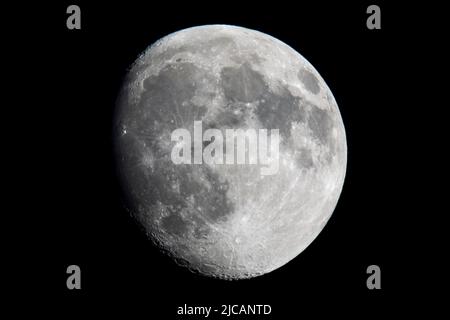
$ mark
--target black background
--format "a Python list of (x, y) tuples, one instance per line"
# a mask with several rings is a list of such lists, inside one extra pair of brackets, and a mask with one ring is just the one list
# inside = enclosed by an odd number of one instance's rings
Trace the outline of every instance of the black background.
[[(412, 280), (411, 244), (404, 220), (414, 219), (414, 211), (420, 208), (410, 204), (413, 195), (405, 191), (412, 165), (404, 161), (404, 155), (410, 153), (406, 115), (416, 107), (402, 102), (408, 76), (408, 65), (417, 58), (403, 54), (412, 32), (404, 20), (410, 16), (403, 7), (376, 1), (382, 11), (382, 30), (366, 29), (366, 7), (373, 2), (334, 3), (296, 1), (288, 2), (249, 2), (161, 3), (156, 5), (150, 1), (94, 4), (87, 1), (61, 2), (56, 4), (39, 4), (22, 11), (22, 19), (8, 25), (11, 30), (26, 29), (24, 35), (14, 39), (34, 53), (20, 61), (31, 75), (19, 83), (33, 84), (17, 94), (26, 107), (16, 109), (29, 115), (19, 124), (32, 129), (30, 133), (20, 135), (18, 139), (26, 145), (26, 155), (17, 160), (30, 181), (27, 185), (16, 183), (19, 191), (32, 190), (30, 197), (15, 199), (17, 211), (27, 229), (21, 237), (27, 250), (17, 255), (11, 264), (23, 266), (19, 294), (30, 293), (39, 306), (58, 316), (71, 314), (112, 316), (121, 310), (130, 313), (128, 318), (191, 319), (175, 315), (177, 307), (185, 304), (218, 307), (222, 304), (271, 304), (272, 315), (257, 318), (288, 319), (310, 316), (344, 316), (355, 318), (401, 315), (407, 310), (411, 311), (419, 280)], [(196, 275), (179, 267), (155, 249), (122, 207), (112, 153), (111, 128), (115, 100), (127, 68), (146, 47), (167, 34), (185, 28), (203, 24), (231, 24), (258, 30), (276, 37), (302, 54), (319, 72), (333, 92), (339, 106), (346, 130), (348, 147), (348, 162), (346, 180), (336, 209), (324, 230), (304, 252), (286, 265), (268, 274), (253, 279), (229, 282)], [(66, 267), (72, 264), (80, 265), (82, 273), (82, 290), (66, 289)], [(81, 6), (82, 30), (68, 30), (66, 9), (71, 3)], [(381, 267), (381, 290), (368, 290), (366, 269), (371, 263)], [(25, 29), (24, 19), (31, 24)]]

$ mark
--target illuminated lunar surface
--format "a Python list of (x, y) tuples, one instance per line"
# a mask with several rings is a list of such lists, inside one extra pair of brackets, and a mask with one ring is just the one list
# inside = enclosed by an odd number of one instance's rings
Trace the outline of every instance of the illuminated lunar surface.
[[(322, 78), (308, 61), (286, 44), (266, 34), (245, 28), (223, 25), (211, 25), (190, 28), (168, 35), (151, 46), (136, 60), (125, 79), (119, 96), (115, 121), (115, 140), (118, 168), (129, 211), (143, 227), (151, 240), (178, 263), (203, 275), (225, 279), (240, 279), (258, 276), (279, 268), (301, 253), (318, 235), (330, 217), (337, 203), (345, 177), (347, 148), (344, 126), (334, 97)], [(188, 164), (175, 165), (171, 159), (171, 152), (175, 142), (171, 142), (171, 132), (178, 128), (187, 128), (193, 134), (193, 120), (203, 121), (203, 131), (207, 128), (227, 129), (248, 128), (280, 129), (279, 168), (277, 174), (262, 176), (259, 165), (242, 164), (228, 165)]]

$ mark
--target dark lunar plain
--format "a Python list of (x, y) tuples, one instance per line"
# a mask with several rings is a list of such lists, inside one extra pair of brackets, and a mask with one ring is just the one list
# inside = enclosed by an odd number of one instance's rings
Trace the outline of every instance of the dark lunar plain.
[[(69, 315), (79, 318), (114, 318), (120, 314), (129, 319), (202, 319), (176, 316), (177, 307), (185, 305), (219, 307), (223, 304), (271, 304), (273, 314), (253, 319), (306, 319), (327, 317), (357, 319), (404, 315), (405, 310), (413, 311), (418, 282), (411, 283), (415, 260), (407, 256), (414, 250), (424, 250), (420, 245), (421, 231), (415, 228), (413, 238), (405, 235), (414, 232), (405, 225), (421, 207), (410, 205), (415, 196), (404, 188), (414, 186), (409, 174), (416, 168), (409, 158), (414, 157), (408, 116), (418, 107), (404, 98), (415, 94), (405, 82), (419, 61), (401, 50), (412, 35), (405, 25), (404, 7), (378, 2), (382, 8), (382, 30), (371, 31), (366, 28), (366, 7), (373, 2), (336, 4), (319, 1), (261, 2), (206, 2), (202, 5), (185, 2), (159, 4), (127, 1), (122, 4), (78, 2), (82, 9), (82, 31), (66, 30), (66, 7), (73, 2), (63, 1), (54, 5), (42, 4), (24, 13), (23, 19), (35, 25), (26, 30), (19, 19), (10, 28), (24, 28), (24, 36), (14, 40), (29, 48), (28, 56), (19, 62), (27, 71), (17, 83), (22, 88), (13, 105), (20, 106), (22, 99), (32, 99), (34, 103), (21, 103), (26, 106), (12, 133), (22, 130), (16, 126), (32, 127), (34, 132), (21, 135), (17, 148), (27, 148), (26, 156), (20, 157), (21, 170), (27, 177), (28, 185), (21, 184), (18, 190), (30, 189), (31, 196), (16, 200), (17, 215), (27, 214), (23, 221), (26, 251), (16, 250), (10, 266), (20, 265), (23, 270), (16, 286), (18, 297), (29, 296), (39, 309), (48, 310), (49, 318), (62, 319)], [(118, 178), (114, 166), (112, 127), (114, 106), (124, 77), (134, 60), (151, 43), (177, 30), (205, 24), (230, 24), (261, 31), (283, 41), (306, 58), (318, 71), (333, 93), (344, 123), (347, 141), (347, 167), (344, 185), (336, 209), (320, 234), (301, 254), (282, 267), (256, 278), (234, 281), (225, 281), (194, 274), (180, 267), (154, 247), (122, 205)], [(82, 272), (82, 291), (66, 290), (66, 267), (72, 264), (80, 265)], [(366, 267), (372, 264), (381, 266), (381, 291), (371, 291), (366, 288)], [(420, 133), (412, 133), (414, 139), (420, 139)]]

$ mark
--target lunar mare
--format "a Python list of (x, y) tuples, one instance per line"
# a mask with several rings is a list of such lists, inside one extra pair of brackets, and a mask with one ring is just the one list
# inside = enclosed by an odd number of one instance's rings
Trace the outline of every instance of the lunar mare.
[[(302, 252), (318, 235), (330, 217), (337, 203), (345, 177), (347, 150), (345, 132), (337, 104), (328, 86), (309, 62), (289, 46), (266, 34), (245, 28), (225, 25), (209, 25), (186, 29), (166, 36), (148, 48), (133, 64), (125, 79), (118, 99), (114, 130), (118, 170), (129, 211), (143, 227), (151, 240), (180, 264), (204, 275), (226, 279), (241, 279), (265, 274), (282, 266)], [(178, 128), (187, 128), (193, 137), (194, 121), (202, 121), (204, 129), (220, 129), (224, 134), (226, 129), (279, 129), (279, 156), (278, 171), (272, 175), (260, 175), (260, 165), (203, 163), (199, 164), (176, 164), (171, 161), (172, 142), (171, 133)]]

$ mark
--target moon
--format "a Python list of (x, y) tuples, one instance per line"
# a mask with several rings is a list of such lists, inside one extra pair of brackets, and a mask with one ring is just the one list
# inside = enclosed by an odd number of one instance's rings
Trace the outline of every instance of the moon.
[[(344, 125), (336, 102), (329, 88), (314, 67), (301, 55), (286, 44), (267, 34), (241, 27), (226, 25), (207, 25), (185, 29), (166, 36), (147, 48), (134, 62), (125, 78), (118, 96), (114, 125), (114, 140), (118, 172), (127, 209), (152, 241), (179, 264), (205, 276), (231, 280), (260, 276), (281, 267), (300, 254), (319, 234), (333, 213), (342, 189), (346, 171), (347, 149)], [(278, 171), (271, 175), (260, 175), (260, 164), (176, 164), (170, 159), (175, 142), (171, 140), (172, 131), (182, 127), (193, 133), (194, 121), (201, 121), (204, 128), (214, 128), (223, 132), (227, 129), (277, 129), (279, 133)]]

